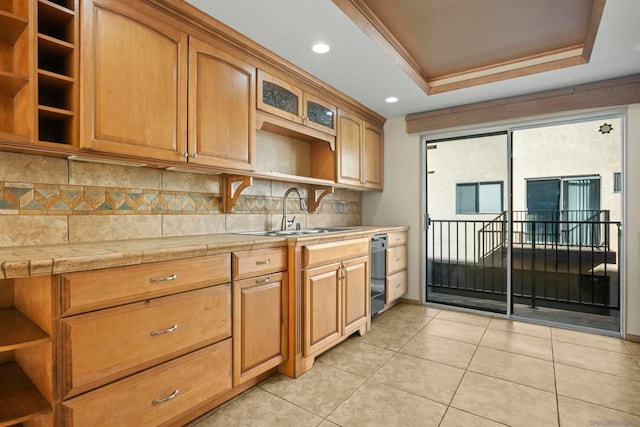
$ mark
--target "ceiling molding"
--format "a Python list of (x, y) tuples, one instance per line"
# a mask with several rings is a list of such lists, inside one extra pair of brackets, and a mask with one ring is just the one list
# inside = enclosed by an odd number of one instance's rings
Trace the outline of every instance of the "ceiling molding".
[(640, 74), (630, 76), (527, 95), (512, 97), (413, 114), (405, 116), (407, 133), (416, 133), (453, 128), (461, 126), (472, 125), (537, 116), (547, 114), (587, 109), (608, 107), (640, 103)]
[(384, 53), (392, 59), (397, 66), (428, 95), (466, 88), (559, 69), (588, 63), (589, 61), (605, 5), (606, 0), (594, 0), (584, 42), (578, 45), (532, 55), (483, 67), (466, 70), (462, 72), (439, 76), (428, 76), (418, 62), (405, 48), (374, 13), (364, 0), (332, 0), (369, 38), (381, 48)]

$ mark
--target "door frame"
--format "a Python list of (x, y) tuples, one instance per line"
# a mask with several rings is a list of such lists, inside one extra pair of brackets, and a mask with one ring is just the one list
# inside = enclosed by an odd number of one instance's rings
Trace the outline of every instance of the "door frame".
[[(508, 165), (507, 190), (508, 194), (507, 213), (507, 233), (513, 229), (513, 220), (512, 216), (513, 206), (512, 181), (513, 177), (512, 160), (513, 133), (519, 130), (582, 122), (592, 120), (606, 119), (614, 117), (620, 119), (621, 129), (621, 159), (620, 168), (622, 176), (621, 213), (621, 230), (619, 244), (619, 269), (620, 319), (619, 332), (608, 331), (580, 326), (513, 316), (512, 303), (512, 249), (511, 238), (507, 250), (507, 316), (488, 312), (481, 313), (517, 320), (608, 335), (626, 337), (626, 266), (627, 258), (625, 249), (626, 243), (624, 231), (627, 220), (627, 168), (628, 164), (627, 153), (627, 107), (622, 108), (585, 110), (581, 112), (568, 112), (496, 123), (483, 126), (469, 126), (420, 134), (420, 219), (421, 217), (419, 274), (420, 280), (420, 300), (422, 304), (431, 304), (427, 299), (427, 290), (428, 231), (429, 219), (427, 202), (428, 180), (427, 160), (428, 156), (427, 144), (435, 140), (458, 139), (465, 137), (502, 132), (507, 132), (507, 157)], [(478, 310), (454, 307), (458, 311), (478, 312)]]

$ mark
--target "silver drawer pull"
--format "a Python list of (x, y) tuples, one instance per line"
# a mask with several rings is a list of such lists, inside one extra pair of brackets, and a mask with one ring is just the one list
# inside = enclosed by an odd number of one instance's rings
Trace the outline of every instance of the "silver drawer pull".
[(268, 260), (260, 261), (261, 260), (256, 261), (256, 265), (262, 265), (269, 264), (273, 261), (270, 259), (266, 259)]
[(152, 401), (152, 405), (157, 405), (171, 400), (175, 398), (179, 394), (179, 390), (177, 389), (175, 389), (171, 394), (163, 398), (155, 399)]
[(396, 289), (401, 287), (402, 285), (402, 283), (397, 283), (396, 285)]
[(256, 284), (262, 284), (269, 283), (271, 280), (271, 276), (269, 276), (264, 279), (260, 280), (256, 280)]
[(170, 328), (163, 330), (155, 330), (151, 332), (151, 336), (156, 336), (171, 333), (177, 330), (179, 325), (175, 324), (170, 327)]
[(400, 258), (396, 258), (395, 261), (398, 262), (402, 259)]
[(154, 277), (149, 279), (149, 282), (152, 283), (166, 282), (176, 280), (178, 276), (175, 273), (171, 275), (166, 277), (157, 277), (159, 278)]

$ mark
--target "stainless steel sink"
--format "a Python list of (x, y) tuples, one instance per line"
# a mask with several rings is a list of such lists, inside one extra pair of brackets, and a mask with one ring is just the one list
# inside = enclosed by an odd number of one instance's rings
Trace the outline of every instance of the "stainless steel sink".
[(312, 235), (341, 232), (345, 232), (354, 230), (354, 228), (336, 227), (324, 227), (320, 228), (314, 228), (294, 230), (290, 230), (282, 231), (278, 230), (270, 231), (256, 231), (237, 233), (238, 234), (248, 235), (265, 236), (276, 237), (289, 236)]

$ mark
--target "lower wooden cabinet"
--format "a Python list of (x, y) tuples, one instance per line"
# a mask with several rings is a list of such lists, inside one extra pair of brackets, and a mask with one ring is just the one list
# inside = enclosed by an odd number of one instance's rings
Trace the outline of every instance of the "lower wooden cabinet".
[(407, 254), (407, 243), (408, 237), (406, 231), (388, 233), (388, 247), (386, 253), (385, 301), (386, 306), (400, 298), (408, 291), (408, 280), (407, 267), (408, 263)]
[(184, 353), (231, 336), (231, 296), (229, 283), (205, 289), (159, 298), (67, 318), (61, 320), (62, 346), (62, 379), (63, 397), (73, 396)]
[(286, 335), (286, 326), (284, 313), (287, 308), (287, 276), (283, 272), (269, 275), (233, 282), (234, 319), (233, 324), (234, 358), (233, 378), (235, 387), (277, 366), (287, 358)]
[(62, 408), (64, 424), (71, 427), (98, 426), (158, 426), (172, 424), (179, 420), (184, 413), (231, 390), (232, 340), (228, 339), (126, 378), (75, 398), (64, 402)]
[[(323, 259), (334, 261), (326, 265), (305, 269), (302, 274), (303, 286), (303, 357), (314, 356), (326, 350), (339, 342), (355, 331), (366, 328), (370, 308), (369, 297), (369, 271), (368, 238), (351, 241), (322, 244), (305, 247), (304, 257), (308, 266), (321, 263)], [(345, 257), (342, 261), (339, 254)]]

